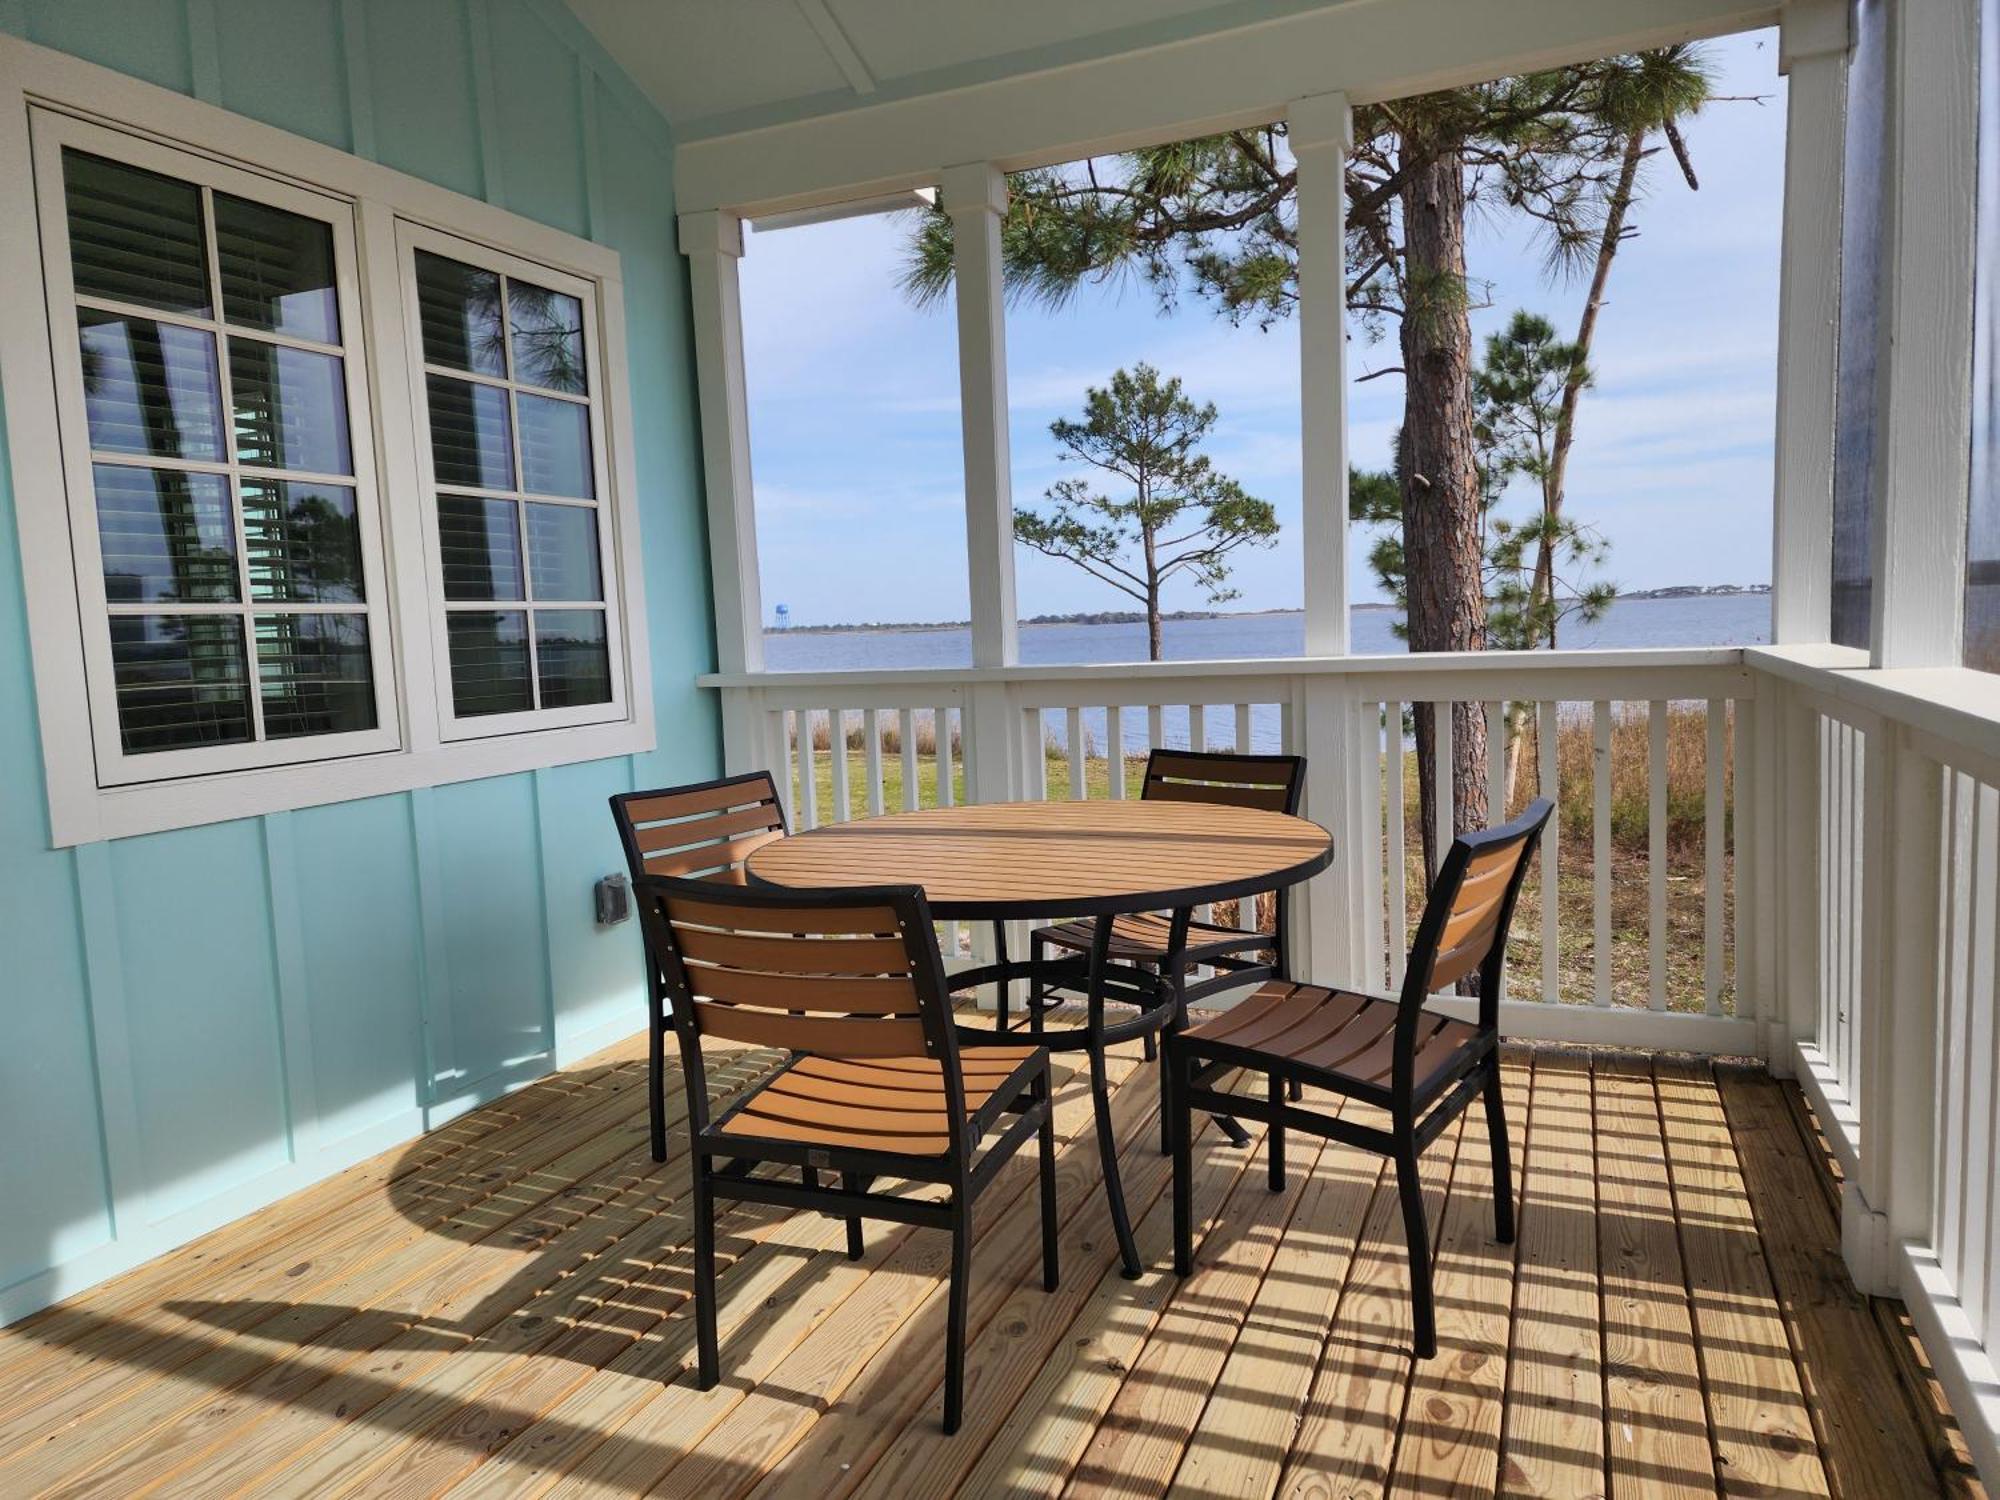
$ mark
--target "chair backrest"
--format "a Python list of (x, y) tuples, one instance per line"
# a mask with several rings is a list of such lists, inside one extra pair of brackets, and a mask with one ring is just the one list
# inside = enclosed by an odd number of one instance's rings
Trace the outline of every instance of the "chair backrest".
[(1414, 1028), (1426, 999), (1476, 972), (1480, 976), (1479, 1025), (1488, 1031), (1497, 1027), (1499, 976), (1518, 893), (1546, 823), (1555, 808), (1551, 800), (1539, 797), (1508, 823), (1455, 838), (1434, 881), (1409, 954), (1400, 1004), (1398, 1064), (1405, 1063), (1402, 1032)]
[(953, 1123), (962, 1119), (962, 1088), (944, 975), (927, 903), (919, 887), (904, 886), (803, 890), (724, 885), (691, 879), (643, 876), (634, 882), (651, 961), (657, 965), (690, 1079), (692, 1111), (701, 1084), (700, 1043), (709, 1038), (836, 1058), (930, 1058), (942, 1064)]
[(743, 861), (760, 846), (786, 835), (785, 813), (770, 773), (759, 771), (705, 783), (620, 794), (609, 799), (634, 882), (643, 876), (694, 877), (736, 885), (744, 884)]
[(1155, 749), (1149, 754), (1141, 791), (1142, 799), (1199, 802), (1230, 805), (1296, 814), (1300, 800), (1304, 765), (1302, 757), (1283, 755), (1259, 755), (1224, 752)]

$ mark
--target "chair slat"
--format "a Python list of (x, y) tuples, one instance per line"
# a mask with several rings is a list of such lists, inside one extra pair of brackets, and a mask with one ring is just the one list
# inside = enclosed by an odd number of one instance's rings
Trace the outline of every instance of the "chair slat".
[(670, 917), (674, 924), (713, 928), (740, 933), (767, 932), (787, 936), (827, 934), (841, 936), (892, 936), (898, 933), (897, 913), (888, 906), (783, 906), (750, 907), (724, 902), (708, 902), (692, 896), (674, 898), (670, 904)]
[(668, 790), (636, 797), (624, 803), (626, 815), (636, 824), (653, 823), (757, 804), (776, 805), (775, 790), (767, 776), (729, 782), (714, 786)]
[(812, 1013), (916, 1016), (920, 1011), (916, 990), (907, 978), (880, 979), (760, 973), (741, 969), (692, 966), (687, 970), (692, 991), (700, 997), (740, 1006), (759, 1006), (784, 1011), (801, 1011)]
[(698, 876), (713, 872), (731, 872), (740, 876), (734, 883), (741, 884), (740, 867), (747, 858), (759, 848), (784, 837), (782, 829), (770, 829), (715, 843), (707, 843), (644, 856), (644, 867), (648, 874), (682, 877)]
[(871, 976), (909, 972), (909, 956), (901, 940), (874, 938), (799, 938), (746, 935), (675, 925), (675, 939), (685, 960), (773, 974)]
[(1145, 800), (1189, 802), (1226, 805), (1281, 812), (1286, 810), (1290, 797), (1288, 789), (1281, 787), (1219, 785), (1166, 780), (1149, 777), (1144, 786)]
[(925, 1030), (921, 1020), (902, 1018), (864, 1019), (800, 1016), (747, 1009), (696, 1000), (691, 1007), (698, 1032), (706, 1036), (752, 1045), (812, 1052), (831, 1057), (904, 1057), (922, 1055), (925, 1048)]
[(697, 842), (721, 839), (735, 834), (780, 829), (783, 825), (781, 812), (775, 805), (761, 803), (753, 806), (669, 822), (648, 822), (636, 829), (636, 840), (641, 851), (647, 853), (680, 848)]

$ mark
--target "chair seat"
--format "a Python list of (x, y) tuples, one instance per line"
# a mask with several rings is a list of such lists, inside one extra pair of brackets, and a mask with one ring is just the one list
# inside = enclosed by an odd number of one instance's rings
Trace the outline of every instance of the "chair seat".
[[(949, 1149), (945, 1095), (940, 1064), (929, 1058), (843, 1059), (803, 1055), (766, 1081), (715, 1127), (719, 1135), (798, 1143), (834, 1149), (926, 1157), (943, 1156)], [(968, 1119), (981, 1131), (1033, 1079), (1038, 1048), (1030, 1047), (982, 1047), (961, 1052), (961, 1071)]]
[[(1147, 913), (1114, 918), (1108, 955), (1116, 961), (1156, 963), (1165, 958), (1170, 938), (1171, 920), (1165, 915)], [(1189, 925), (1184, 957), (1197, 962), (1202, 954), (1270, 947), (1274, 940), (1270, 935), (1198, 921)], [(1088, 919), (1061, 923), (1038, 929), (1036, 938), (1051, 945), (1079, 952), (1089, 953), (1094, 943), (1096, 922)]]
[[(1223, 1014), (1189, 1028), (1178, 1040), (1196, 1052), (1253, 1069), (1268, 1069), (1278, 1063), (1289, 1076), (1314, 1077), (1334, 1088), (1375, 1095), (1388, 1091), (1394, 1067), (1394, 1030), (1399, 1007), (1396, 1001), (1349, 991), (1272, 980)], [(1480, 1033), (1475, 1026), (1425, 1013), (1415, 1036), (1413, 1076), (1419, 1100), (1457, 1072), (1459, 1064), (1480, 1047)]]

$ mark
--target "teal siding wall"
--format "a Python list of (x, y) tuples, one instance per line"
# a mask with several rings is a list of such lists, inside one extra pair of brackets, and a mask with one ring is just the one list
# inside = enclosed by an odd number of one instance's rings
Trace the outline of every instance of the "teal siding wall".
[(623, 864), (603, 801), (612, 792), (717, 774), (719, 744), (713, 704), (691, 681), (714, 663), (684, 269), (677, 253), (667, 127), (555, 0), (0, 0), (0, 28), (388, 165), (616, 248), (624, 267), (644, 559), (660, 745), (658, 752), (61, 851), (49, 844), (12, 499), (0, 464), (0, 1046), (0, 1322), (156, 1253), (642, 1025), (637, 931), (594, 926), (590, 884)]

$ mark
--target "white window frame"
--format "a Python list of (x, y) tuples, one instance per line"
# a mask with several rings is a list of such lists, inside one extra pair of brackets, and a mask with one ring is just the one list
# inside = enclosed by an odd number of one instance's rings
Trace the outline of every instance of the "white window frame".
[[(624, 718), (626, 695), (617, 594), (615, 518), (602, 417), (605, 389), (596, 289), (591, 282), (420, 224), (399, 219), (397, 240), (406, 327), (413, 331), (407, 342), (417, 444), (422, 470), (421, 492), (434, 601), (429, 614), (434, 658), (440, 665), (437, 722), (441, 738), (455, 740), (521, 732), (528, 729), (597, 723)], [(585, 502), (598, 518), (599, 563), (603, 586), (612, 699), (609, 703), (506, 714), (459, 716), (450, 682), (447, 615), (454, 608), (527, 612), (531, 678), (537, 671), (534, 643), (532, 567), (524, 534), (521, 553), (524, 592), (521, 600), (445, 601), (438, 509), (439, 489), (432, 464), (427, 378), (431, 373), (504, 390), (544, 394), (513, 379), (483, 376), (428, 363), (422, 346), (415, 259), (420, 250), (576, 297), (583, 305), (584, 362), (590, 378), (587, 396), (595, 502)], [(561, 498), (532, 495), (526, 490), (518, 417), (510, 414), (516, 489), (509, 499), (516, 503), (574, 503)]]
[[(651, 750), (655, 744), (620, 262), (612, 250), (336, 150), (52, 50), (0, 35), (0, 286), (22, 289), (0, 319), (0, 371), (53, 846), (59, 847)], [(185, 159), (149, 156), (156, 147), (205, 159), (204, 170), (280, 207), (329, 201), (351, 213), (360, 292), (342, 291), (343, 340), (350, 364), (350, 424), (360, 508), (369, 508), (364, 474), (370, 474), (380, 515), (374, 574), (365, 576), (372, 639), (383, 622), (377, 673), (379, 743), (358, 746), (354, 734), (296, 741), (306, 760), (250, 766), (211, 763), (168, 778), (126, 782), (100, 765), (92, 724), (108, 722), (92, 693), (110, 681), (91, 661), (90, 636), (105, 636), (96, 549), (94, 493), (75, 487), (74, 456), (65, 454), (62, 382), (81, 375), (60, 363), (65, 343), (75, 360), (74, 300), (66, 300), (69, 267), (45, 267), (37, 208), (35, 132), (114, 131), (112, 157), (192, 180)], [(593, 294), (593, 417), (614, 705), (516, 716), (506, 733), (474, 720), (474, 738), (448, 736), (449, 672), (431, 631), (443, 601), (433, 573), (434, 526), (420, 497), (428, 485), (428, 455), (419, 440), (421, 386), (413, 387), (409, 351), (420, 335), (406, 313), (399, 228), (448, 234), (492, 256), (514, 257), (529, 280), (557, 275)], [(148, 777), (172, 751), (123, 758)], [(70, 118), (30, 128), (30, 108)]]

